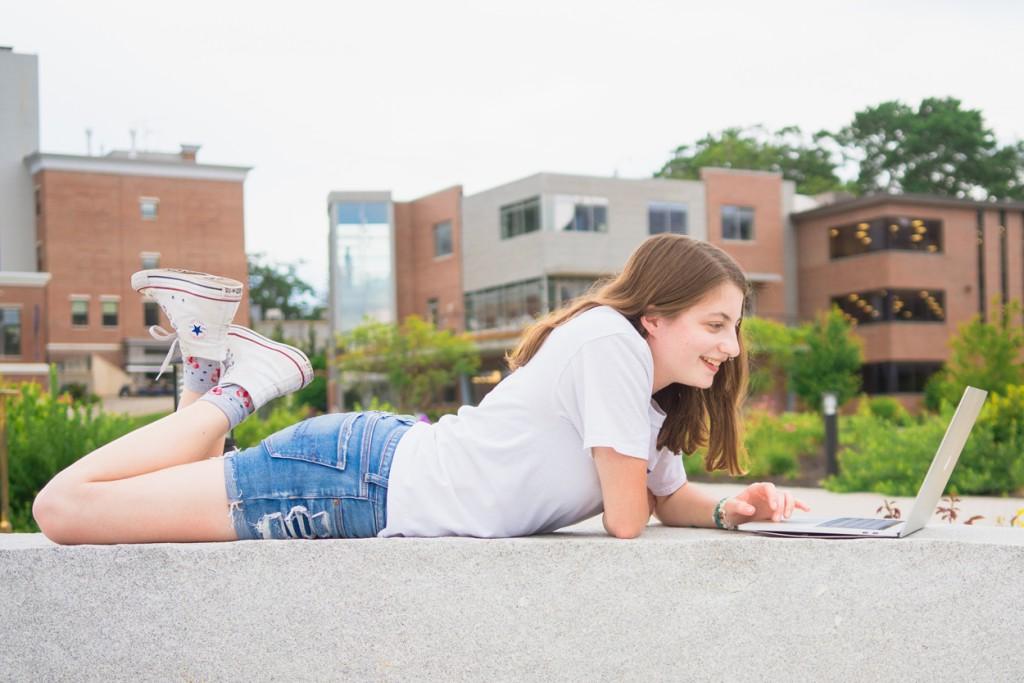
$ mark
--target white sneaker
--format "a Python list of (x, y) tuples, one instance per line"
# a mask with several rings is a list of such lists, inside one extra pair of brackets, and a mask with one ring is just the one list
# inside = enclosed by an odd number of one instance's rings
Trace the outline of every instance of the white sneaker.
[(259, 408), (275, 398), (296, 391), (309, 384), (314, 376), (310, 361), (302, 351), (295, 347), (268, 339), (247, 328), (231, 324), (228, 334), (228, 346), (220, 385), (236, 384), (247, 392), (254, 410)]
[(193, 271), (173, 269), (153, 269), (136, 272), (131, 279), (132, 288), (155, 301), (165, 313), (174, 331), (170, 332), (157, 325), (149, 327), (150, 335), (159, 340), (174, 339), (160, 370), (161, 375), (168, 365), (173, 354), (175, 343), (180, 345), (182, 357), (190, 356), (222, 361), (226, 357), (228, 328), (241, 301), (243, 284), (235, 280)]

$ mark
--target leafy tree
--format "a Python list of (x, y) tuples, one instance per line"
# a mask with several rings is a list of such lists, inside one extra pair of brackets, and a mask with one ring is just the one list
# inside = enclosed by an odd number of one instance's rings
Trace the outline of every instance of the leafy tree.
[(666, 178), (698, 179), (701, 167), (714, 167), (774, 171), (782, 173), (784, 178), (795, 181), (798, 193), (815, 194), (844, 188), (836, 173), (836, 165), (829, 150), (819, 144), (819, 140), (829, 135), (823, 132), (815, 134), (808, 143), (798, 126), (788, 126), (770, 134), (760, 125), (748, 128), (731, 127), (716, 133), (709, 133), (692, 145), (681, 145), (674, 150), (673, 156), (654, 176)]
[(1022, 308), (1019, 302), (1012, 300), (1002, 307), (997, 301), (992, 308), (995, 322), (986, 322), (978, 316), (960, 326), (955, 336), (950, 340), (951, 354), (942, 371), (933, 375), (926, 386), (925, 393), (926, 406), (934, 410), (938, 409), (943, 401), (954, 405), (959, 399), (965, 386), (970, 385), (998, 394), (1005, 394), (1009, 386), (1024, 385), (1024, 327), (1021, 323)]
[(791, 366), (798, 331), (779, 322), (757, 317), (743, 318), (742, 333), (750, 364), (749, 394), (753, 396), (764, 393), (772, 389), (777, 377)]
[(822, 312), (813, 323), (803, 326), (799, 334), (801, 342), (792, 356), (788, 370), (791, 388), (807, 406), (820, 412), (822, 408), (822, 393), (827, 392), (835, 393), (840, 406), (855, 395), (860, 389), (860, 369), (862, 362), (862, 343), (854, 334), (838, 308), (834, 307), (830, 311)]
[(254, 307), (258, 306), (264, 317), (269, 309), (279, 309), (285, 319), (321, 318), (323, 307), (309, 303), (309, 298), (315, 294), (315, 289), (296, 274), (296, 265), (273, 263), (267, 261), (264, 253), (249, 254), (248, 267), (250, 303)]
[(887, 101), (856, 113), (852, 122), (831, 137), (840, 145), (845, 159), (860, 164), (855, 186), (860, 193), (876, 192), (937, 194), (963, 198), (1024, 198), (1024, 142), (1000, 147), (992, 130), (985, 126), (980, 110), (962, 109), (960, 99), (948, 98), (925, 98), (916, 110), (900, 101)]
[(387, 381), (399, 409), (407, 411), (423, 411), (439, 402), (441, 391), (455, 382), (460, 375), (475, 373), (480, 364), (479, 354), (473, 341), (466, 334), (455, 334), (448, 330), (438, 330), (430, 323), (414, 315), (406, 318), (400, 326), (368, 320), (344, 336), (336, 363), (340, 371), (365, 377), (375, 375)]

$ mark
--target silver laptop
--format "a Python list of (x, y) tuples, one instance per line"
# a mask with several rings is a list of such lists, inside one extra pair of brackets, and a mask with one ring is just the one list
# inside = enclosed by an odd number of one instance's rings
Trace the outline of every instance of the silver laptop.
[(739, 525), (739, 530), (779, 536), (822, 537), (905, 537), (921, 529), (931, 518), (987, 396), (987, 392), (973, 387), (967, 387), (935, 455), (909, 515), (905, 520), (848, 517), (814, 518), (801, 516), (778, 522), (750, 522)]

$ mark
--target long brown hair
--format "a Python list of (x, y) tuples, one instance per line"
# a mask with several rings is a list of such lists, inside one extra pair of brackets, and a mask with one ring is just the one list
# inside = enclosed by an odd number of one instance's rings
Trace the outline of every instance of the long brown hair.
[[(706, 242), (675, 234), (660, 234), (647, 239), (631, 255), (621, 273), (609, 280), (597, 283), (589, 292), (539, 320), (526, 330), (519, 344), (506, 358), (511, 371), (525, 365), (537, 352), (553, 330), (581, 313), (595, 307), (606, 305), (621, 313), (644, 338), (648, 335), (640, 320), (643, 315), (670, 318), (693, 306), (711, 291), (725, 283), (733, 283), (747, 296), (750, 287), (741, 269), (726, 252)], [(740, 336), (738, 357), (722, 365), (711, 387), (704, 389), (673, 383), (657, 392), (654, 398), (667, 416), (658, 435), (657, 446), (675, 453), (692, 453), (706, 445), (705, 467), (709, 471), (723, 469), (734, 475), (745, 473), (740, 462), (743, 451), (740, 430), (740, 407), (747, 391), (747, 355)]]

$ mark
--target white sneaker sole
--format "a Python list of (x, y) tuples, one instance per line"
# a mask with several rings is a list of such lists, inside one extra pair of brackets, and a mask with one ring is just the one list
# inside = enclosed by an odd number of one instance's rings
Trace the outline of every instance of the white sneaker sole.
[(241, 300), (243, 284), (233, 279), (198, 272), (174, 269), (152, 269), (135, 272), (130, 279), (133, 290), (145, 294), (151, 290), (165, 290), (185, 293), (208, 300), (226, 302), (237, 302)]
[(228, 332), (229, 336), (250, 342), (280, 354), (292, 362), (300, 373), (302, 381), (297, 390), (307, 386), (314, 378), (313, 368), (307, 356), (300, 350), (292, 346), (271, 340), (247, 328), (236, 325), (231, 325)]

